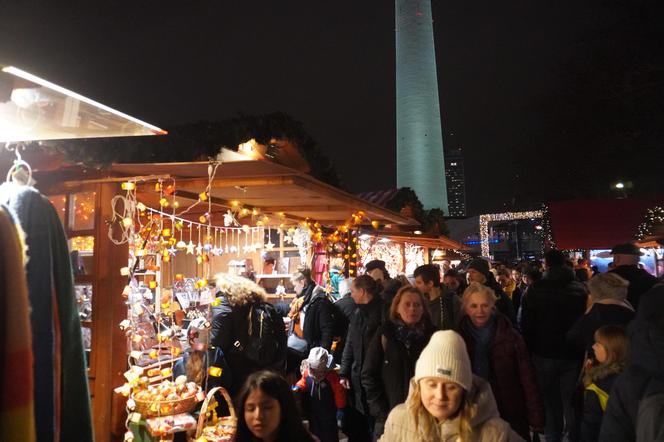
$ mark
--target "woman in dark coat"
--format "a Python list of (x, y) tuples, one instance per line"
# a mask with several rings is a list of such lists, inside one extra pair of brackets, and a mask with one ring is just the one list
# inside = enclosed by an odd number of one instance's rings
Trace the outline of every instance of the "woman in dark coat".
[(527, 348), (523, 339), (507, 318), (495, 310), (495, 293), (489, 288), (477, 283), (471, 283), (464, 293), (463, 304), (465, 315), (460, 321), (459, 332), (466, 343), (474, 374), (488, 380), (492, 388), (501, 417), (509, 423), (514, 431), (526, 440), (530, 440), (529, 426), (539, 431), (544, 425), (544, 411), (533, 365)]
[(380, 327), (369, 345), (362, 372), (362, 385), (365, 390), (370, 413), (375, 419), (374, 436), (377, 440), (382, 434), (385, 422), (390, 411), (397, 405), (405, 401), (408, 393), (409, 383), (414, 374), (415, 364), (434, 331), (428, 312), (427, 301), (421, 291), (414, 287), (404, 287), (398, 291), (390, 307), (388, 320)]
[(594, 335), (597, 329), (605, 325), (617, 325), (626, 326), (633, 318), (635, 314), (634, 310), (627, 300), (629, 282), (615, 273), (610, 272), (596, 275), (588, 283), (588, 288), (590, 292), (590, 306), (586, 312), (567, 333), (567, 339), (579, 347), (583, 346), (592, 358), (592, 347), (594, 343)]

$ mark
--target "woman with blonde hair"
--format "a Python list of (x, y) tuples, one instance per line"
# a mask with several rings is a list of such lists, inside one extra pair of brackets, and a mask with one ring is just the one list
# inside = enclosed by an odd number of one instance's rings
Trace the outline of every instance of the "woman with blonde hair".
[(492, 289), (475, 282), (464, 291), (462, 303), (465, 316), (461, 319), (458, 329), (466, 344), (474, 374), (486, 380), (490, 383), (500, 414), (523, 439), (530, 440), (530, 427), (540, 431), (544, 426), (544, 411), (533, 365), (524, 340), (514, 328), (508, 318), (496, 311), (495, 304), (496, 297)]
[(585, 313), (567, 333), (567, 339), (579, 347), (583, 346), (591, 358), (593, 354), (594, 335), (597, 329), (605, 325), (615, 325), (626, 326), (633, 318), (635, 314), (634, 309), (627, 299), (629, 282), (617, 274), (612, 272), (598, 274), (588, 281), (589, 297), (589, 306)]
[(415, 287), (407, 286), (398, 291), (390, 307), (388, 320), (379, 328), (369, 345), (363, 366), (361, 379), (370, 413), (375, 418), (374, 437), (378, 438), (382, 434), (385, 421), (391, 409), (406, 400), (410, 380), (414, 374), (416, 361), (435, 330), (430, 320), (427, 306), (428, 302), (421, 291)]
[(395, 407), (389, 414), (381, 441), (388, 442), (455, 442), (459, 441), (468, 442), (482, 441), (487, 442), (502, 441), (509, 442), (522, 440), (499, 415), (491, 389), (488, 383), (472, 374), (470, 362), (463, 339), (455, 332), (448, 330), (435, 332), (416, 363), (415, 374), (410, 383), (410, 389), (406, 402)]

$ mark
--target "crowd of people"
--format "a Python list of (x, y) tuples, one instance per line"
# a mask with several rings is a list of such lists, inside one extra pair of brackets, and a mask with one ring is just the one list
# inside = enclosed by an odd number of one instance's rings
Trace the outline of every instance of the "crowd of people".
[(237, 399), (238, 441), (338, 441), (339, 430), (352, 441), (598, 441), (654, 440), (663, 433), (664, 382), (664, 283), (638, 267), (640, 250), (629, 243), (613, 248), (614, 267), (604, 274), (590, 268), (585, 260), (571, 261), (560, 250), (547, 251), (543, 262), (511, 267), (476, 258), (457, 268), (442, 268), (429, 264), (418, 267), (411, 278), (391, 277), (382, 261), (367, 262), (365, 274), (350, 280), (337, 281), (339, 296), (335, 299), (314, 281), (309, 270), (303, 269), (292, 276), (297, 295), (288, 308), (276, 308), (267, 302), (261, 287), (247, 281), (239, 292), (231, 281), (218, 281), (219, 292), (210, 337), (209, 364), (217, 364), (229, 372), (220, 381)]

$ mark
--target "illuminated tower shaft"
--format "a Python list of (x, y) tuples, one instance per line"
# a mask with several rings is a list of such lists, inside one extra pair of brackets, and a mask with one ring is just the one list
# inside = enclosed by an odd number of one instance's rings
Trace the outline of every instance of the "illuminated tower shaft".
[(411, 187), (417, 194), (426, 209), (433, 208), (441, 208), (448, 215), (448, 204), (440, 111), (431, 6), (431, 0), (395, 0), (396, 18), (396, 99), (397, 121), (397, 187)]

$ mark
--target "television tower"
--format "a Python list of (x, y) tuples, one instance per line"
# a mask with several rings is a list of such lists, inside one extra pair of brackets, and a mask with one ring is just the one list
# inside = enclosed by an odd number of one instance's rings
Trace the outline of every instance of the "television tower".
[(431, 0), (395, 0), (396, 20), (396, 99), (397, 121), (397, 187), (411, 187), (416, 193), (425, 209), (440, 208), (449, 215), (438, 88), (431, 4)]

